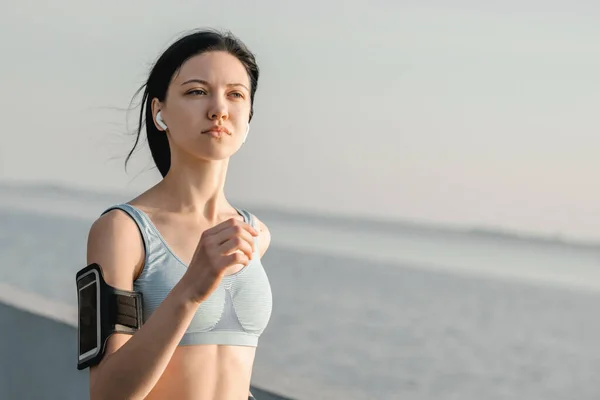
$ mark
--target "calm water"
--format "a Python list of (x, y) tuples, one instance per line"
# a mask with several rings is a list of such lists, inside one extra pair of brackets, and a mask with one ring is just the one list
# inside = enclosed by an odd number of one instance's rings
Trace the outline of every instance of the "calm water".
[[(415, 229), (399, 229), (395, 233), (369, 228), (358, 230), (276, 218), (260, 214), (273, 230), (273, 245), (263, 261), (272, 281), (275, 303), (272, 320), (260, 343), (254, 374), (255, 384), (302, 399), (511, 399), (600, 399), (597, 373), (600, 369), (600, 323), (597, 316), (600, 303), (600, 250), (451, 234)], [(32, 207), (22, 211), (0, 207), (0, 284), (33, 293), (71, 307), (75, 302), (74, 273), (84, 264), (86, 235), (92, 217), (102, 210), (97, 204), (79, 204), (80, 208), (45, 207), (41, 217), (32, 215)]]

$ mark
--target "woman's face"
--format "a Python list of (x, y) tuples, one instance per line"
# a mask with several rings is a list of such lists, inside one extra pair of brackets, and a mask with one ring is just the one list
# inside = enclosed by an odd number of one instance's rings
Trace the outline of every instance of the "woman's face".
[(169, 140), (173, 162), (180, 154), (203, 160), (219, 160), (228, 158), (240, 148), (247, 130), (251, 106), (250, 99), (250, 79), (243, 65), (237, 58), (226, 52), (220, 51), (211, 51), (193, 57), (186, 61), (171, 80), (164, 103), (154, 99), (152, 106), (156, 125), (159, 130), (164, 130), (156, 124), (156, 115), (160, 110), (163, 121), (168, 128), (167, 133)]

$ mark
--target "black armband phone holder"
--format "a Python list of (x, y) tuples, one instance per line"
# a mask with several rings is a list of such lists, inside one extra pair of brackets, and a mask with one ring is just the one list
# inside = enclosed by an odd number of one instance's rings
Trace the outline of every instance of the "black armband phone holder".
[(114, 333), (134, 334), (143, 324), (142, 302), (142, 293), (117, 289), (109, 285), (105, 282), (100, 264), (93, 263), (77, 272), (76, 276), (78, 307), (78, 360), (77, 369), (81, 370), (99, 363), (104, 355), (107, 339)]

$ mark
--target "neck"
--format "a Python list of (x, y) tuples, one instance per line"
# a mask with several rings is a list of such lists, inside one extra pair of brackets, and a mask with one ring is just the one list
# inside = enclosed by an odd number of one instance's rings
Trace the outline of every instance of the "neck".
[(196, 160), (192, 163), (172, 163), (169, 172), (159, 184), (162, 192), (167, 194), (169, 204), (168, 208), (178, 212), (195, 214), (210, 221), (216, 221), (219, 215), (228, 205), (224, 192), (224, 188), (228, 164), (228, 159), (215, 161), (200, 161)]

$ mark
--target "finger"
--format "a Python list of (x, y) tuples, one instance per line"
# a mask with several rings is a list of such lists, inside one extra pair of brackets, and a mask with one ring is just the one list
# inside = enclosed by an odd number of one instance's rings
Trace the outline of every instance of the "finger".
[(212, 237), (211, 240), (218, 246), (220, 246), (232, 238), (239, 237), (246, 241), (251, 247), (254, 252), (254, 239), (252, 235), (248, 231), (244, 229), (240, 226), (233, 226), (226, 230), (220, 232)]
[(228, 240), (220, 246), (219, 246), (218, 250), (219, 254), (224, 255), (229, 255), (235, 252), (239, 251), (243, 252), (250, 260), (252, 257), (253, 251), (253, 247), (247, 241), (240, 237), (236, 236)]
[(242, 264), (247, 266), (249, 264), (249, 260), (247, 256), (243, 253), (238, 252), (234, 252), (234, 253), (227, 255), (222, 258), (222, 267), (225, 268), (234, 265), (238, 264)]

